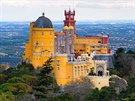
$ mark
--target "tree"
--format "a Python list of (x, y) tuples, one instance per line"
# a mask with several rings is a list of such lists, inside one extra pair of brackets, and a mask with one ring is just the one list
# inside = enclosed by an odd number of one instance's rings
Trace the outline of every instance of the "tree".
[(32, 87), (26, 84), (24, 80), (20, 77), (15, 77), (10, 79), (7, 81), (7, 82), (1, 85), (0, 84), (0, 89), (4, 91), (4, 92), (8, 92), (8, 91), (13, 93), (14, 95), (18, 95), (20, 92), (25, 93), (31, 92), (32, 88)]
[(91, 92), (85, 97), (84, 101), (115, 101), (119, 98), (118, 97), (115, 92), (115, 89), (111, 87), (104, 87), (102, 88), (100, 89), (102, 90), (95, 89)]
[(68, 93), (64, 93), (56, 97), (52, 100), (50, 101), (75, 101), (74, 97), (70, 94)]
[(96, 89), (92, 90), (85, 98), (84, 101), (99, 101), (100, 97), (100, 93), (98, 89)]
[(21, 76), (25, 74), (29, 74), (27, 75), (32, 74), (33, 75), (35, 71), (35, 70), (32, 64), (31, 64), (24, 62), (23, 63), (18, 65), (17, 67), (13, 68), (11, 67), (5, 71), (3, 73), (7, 76), (6, 79), (13, 78), (11, 77), (18, 76), (16, 77)]
[(33, 86), (34, 94), (38, 99), (43, 98), (49, 99), (48, 98), (50, 97), (49, 94), (51, 95), (54, 91), (54, 90), (57, 86), (55, 81), (53, 77), (51, 75), (53, 69), (52, 62), (53, 62), (52, 58), (49, 58), (45, 63), (44, 65), (43, 63), (43, 68), (41, 69), (39, 75), (38, 73), (38, 78), (35, 85)]
[(1, 93), (0, 94), (0, 101), (15, 101), (15, 96), (11, 93), (13, 92), (3, 92)]
[(115, 70), (119, 71), (117, 72), (119, 76), (123, 76), (121, 77), (127, 76), (131, 74), (133, 71), (135, 74), (135, 70), (134, 67), (135, 67), (134, 63), (135, 61), (133, 57), (128, 54), (125, 53), (124, 49), (120, 48), (119, 48), (114, 55), (115, 59), (115, 63), (114, 64)]
[(103, 87), (102, 89), (101, 87), (100, 94), (100, 101), (110, 101), (111, 98), (111, 101), (116, 101), (118, 99), (115, 89), (112, 87)]
[(130, 50), (126, 52), (128, 53), (126, 54), (135, 54), (135, 51), (131, 50)]

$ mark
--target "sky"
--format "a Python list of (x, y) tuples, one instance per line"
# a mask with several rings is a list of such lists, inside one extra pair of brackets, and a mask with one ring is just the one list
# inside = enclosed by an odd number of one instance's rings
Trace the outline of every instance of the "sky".
[(64, 9), (69, 10), (69, 9), (77, 11), (76, 12), (76, 14), (75, 19), (78, 21), (97, 21), (101, 20), (105, 21), (112, 20), (128, 20), (135, 21), (135, 0), (0, 0), (0, 21), (35, 21), (38, 17), (42, 15), (43, 11), (44, 12), (46, 17), (53, 21), (63, 21), (64, 19)]

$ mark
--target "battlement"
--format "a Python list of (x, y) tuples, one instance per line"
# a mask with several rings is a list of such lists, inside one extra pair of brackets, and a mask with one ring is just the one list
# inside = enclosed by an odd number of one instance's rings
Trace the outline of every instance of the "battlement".
[(95, 60), (96, 63), (106, 63), (108, 61), (104, 60)]
[(67, 15), (74, 15), (75, 17), (75, 10), (71, 11), (72, 10), (66, 11), (65, 9), (64, 14)]

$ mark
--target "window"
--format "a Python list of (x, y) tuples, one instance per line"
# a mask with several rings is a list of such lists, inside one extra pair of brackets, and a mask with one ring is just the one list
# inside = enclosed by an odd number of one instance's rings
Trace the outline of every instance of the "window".
[(58, 67), (60, 64), (60, 60), (57, 60), (56, 63)]
[(58, 70), (59, 72), (60, 68), (58, 65)]
[(52, 41), (50, 41), (50, 45), (52, 45)]
[(80, 74), (80, 67), (78, 65), (78, 77)]
[(35, 37), (36, 33), (34, 30), (34, 35)]
[(44, 41), (42, 41), (42, 47), (44, 45)]
[(44, 36), (44, 32), (42, 32), (42, 36)]
[(71, 18), (73, 18), (73, 15), (71, 15)]
[(50, 37), (52, 34), (52, 32), (50, 32)]
[(34, 46), (38, 46), (38, 41), (35, 41), (34, 44)]
[(101, 43), (101, 41), (98, 41), (98, 43)]

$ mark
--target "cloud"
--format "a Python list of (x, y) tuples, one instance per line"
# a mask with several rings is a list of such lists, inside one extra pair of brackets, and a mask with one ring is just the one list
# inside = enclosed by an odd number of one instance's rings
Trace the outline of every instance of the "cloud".
[(3, 5), (14, 6), (19, 6), (34, 7), (69, 7), (73, 8), (71, 7), (76, 8), (135, 8), (135, 0), (1, 0)]
[(83, 8), (83, 7), (86, 8), (135, 8), (135, 0), (82, 0), (84, 1), (80, 0), (77, 5), (78, 7)]

